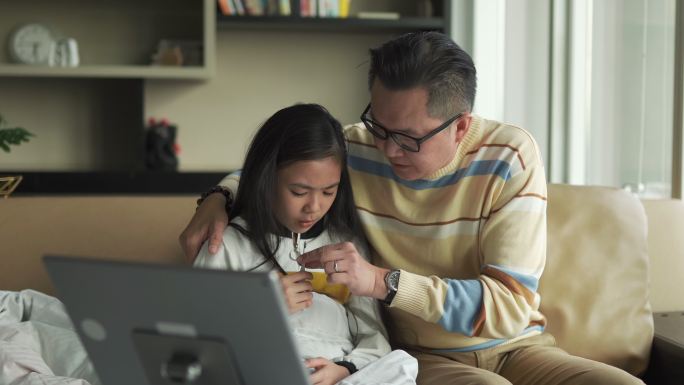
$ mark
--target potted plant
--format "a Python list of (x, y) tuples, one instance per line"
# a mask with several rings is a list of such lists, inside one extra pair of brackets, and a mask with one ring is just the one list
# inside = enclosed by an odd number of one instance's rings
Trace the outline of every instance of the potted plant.
[[(30, 138), (35, 135), (21, 127), (10, 127), (7, 121), (0, 114), (0, 147), (3, 151), (8, 153), (11, 152), (11, 146), (19, 145), (24, 142), (28, 142)], [(4, 196), (6, 198), (14, 191), (22, 179), (20, 175), (15, 176), (0, 176), (0, 196)]]

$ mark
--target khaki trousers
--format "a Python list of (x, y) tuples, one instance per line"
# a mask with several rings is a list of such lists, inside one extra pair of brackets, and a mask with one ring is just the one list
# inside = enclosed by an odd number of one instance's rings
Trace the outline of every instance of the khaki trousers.
[(554, 337), (549, 334), (543, 334), (509, 344), (497, 346), (473, 352), (449, 353), (437, 353), (407, 350), (418, 360), (419, 368), (417, 381), (418, 385), (505, 384), (525, 385), (532, 384), (546, 385), (577, 384), (605, 385), (616, 384), (644, 384), (641, 380), (620, 369), (598, 362), (570, 355), (556, 346)]

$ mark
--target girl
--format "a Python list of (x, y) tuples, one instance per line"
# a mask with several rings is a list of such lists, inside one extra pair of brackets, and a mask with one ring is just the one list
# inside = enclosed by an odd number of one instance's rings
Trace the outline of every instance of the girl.
[[(305, 271), (295, 260), (301, 253), (329, 244), (345, 241), (354, 242), (359, 250), (367, 250), (362, 243), (347, 170), (345, 141), (340, 124), (323, 107), (313, 104), (300, 104), (280, 110), (267, 120), (256, 134), (245, 158), (236, 199), (230, 212), (231, 224), (224, 232), (221, 251), (212, 256), (208, 251), (208, 243), (204, 244), (195, 263), (196, 267), (250, 271), (278, 270), (290, 315), (291, 327), (306, 366), (312, 370), (311, 381), (315, 384), (415, 384), (417, 365), (414, 359), (402, 351), (391, 352), (375, 300), (365, 297), (350, 296), (344, 287), (326, 285), (324, 273), (318, 271), (312, 285), (313, 273)], [(352, 376), (358, 369), (363, 371)]]

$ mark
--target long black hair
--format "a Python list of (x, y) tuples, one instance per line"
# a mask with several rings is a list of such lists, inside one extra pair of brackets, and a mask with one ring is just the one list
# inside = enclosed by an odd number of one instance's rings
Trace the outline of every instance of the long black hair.
[(317, 160), (333, 157), (338, 161), (341, 167), (341, 176), (334, 202), (326, 215), (322, 219), (324, 228), (330, 232), (333, 237), (340, 239), (356, 237), (361, 235), (358, 217), (355, 208), (347, 166), (347, 156), (346, 145), (341, 125), (324, 107), (316, 104), (298, 104), (280, 110), (270, 117), (259, 129), (252, 140), (243, 165), (239, 186), (235, 201), (230, 213), (231, 218), (241, 216), (249, 228), (244, 232), (264, 256), (278, 266), (274, 256), (279, 246), (279, 236), (285, 229), (275, 216), (275, 199), (278, 170), (297, 161)]

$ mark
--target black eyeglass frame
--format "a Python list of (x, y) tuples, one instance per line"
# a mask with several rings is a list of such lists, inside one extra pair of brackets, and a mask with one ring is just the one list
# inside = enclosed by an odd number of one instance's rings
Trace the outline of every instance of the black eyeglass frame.
[[(390, 130), (384, 127), (367, 116), (371, 106), (370, 102), (360, 117), (366, 128), (376, 137), (382, 140), (387, 140), (389, 136), (401, 149), (411, 152), (420, 152), (420, 145), (448, 127), (455, 121), (462, 117), (464, 113), (459, 113), (447, 120), (442, 124), (425, 135), (419, 138), (414, 137), (410, 135)], [(416, 144), (416, 148), (412, 148), (400, 142), (399, 136), (413, 140)]]

